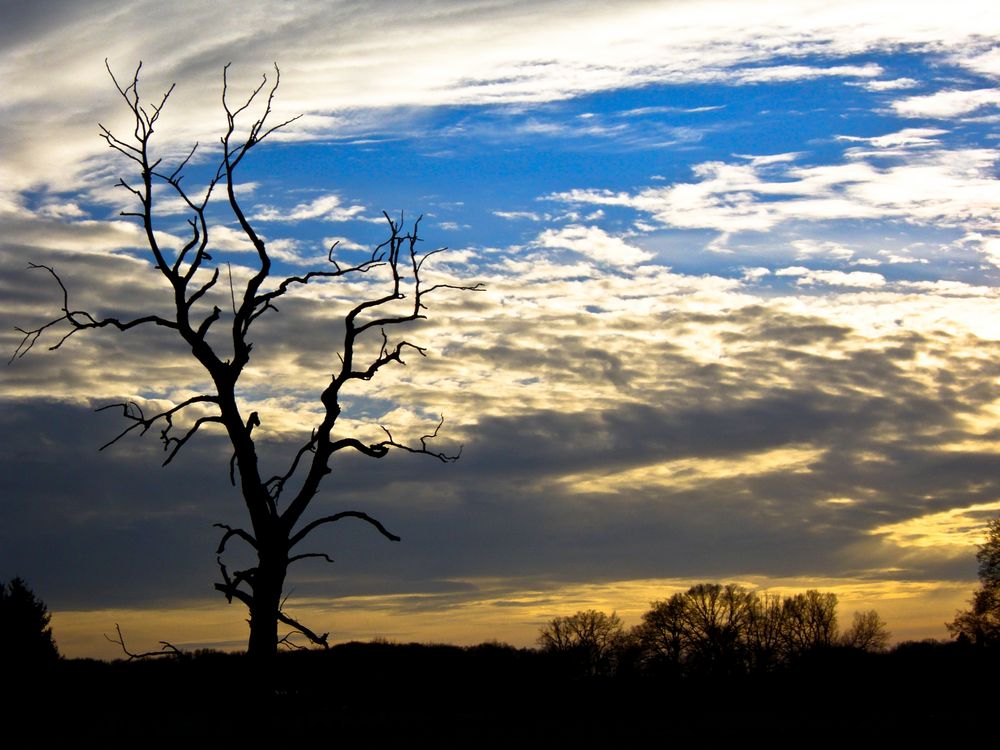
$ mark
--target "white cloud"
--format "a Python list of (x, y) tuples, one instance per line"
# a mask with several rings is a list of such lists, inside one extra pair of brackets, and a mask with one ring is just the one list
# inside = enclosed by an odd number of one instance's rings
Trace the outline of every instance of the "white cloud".
[(944, 119), (958, 117), (991, 105), (995, 106), (1000, 105), (1000, 89), (979, 89), (975, 90), (949, 90), (937, 92), (933, 94), (909, 97), (892, 103), (892, 107), (900, 115), (906, 117), (919, 117)]
[(814, 270), (799, 266), (777, 269), (774, 275), (797, 277), (796, 284), (802, 286), (818, 285), (874, 289), (884, 287), (887, 281), (881, 274), (860, 271), (846, 272), (834, 270)]
[[(104, 160), (107, 150), (93, 134), (98, 120), (121, 132), (128, 132), (127, 116), (102, 67), (106, 57), (123, 77), (139, 58), (147, 60), (143, 88), (152, 95), (178, 83), (161, 121), (158, 149), (180, 155), (195, 141), (215, 145), (218, 137), (220, 70), (229, 59), (232, 95), (249, 91), (271, 59), (283, 64), (282, 90), (275, 104), (275, 121), (300, 113), (306, 115), (278, 136), (286, 139), (357, 135), (352, 123), (374, 108), (497, 102), (549, 101), (611, 88), (661, 82), (797, 80), (817, 76), (878, 76), (875, 65), (808, 66), (803, 60), (808, 53), (822, 53), (826, 59), (909, 45), (927, 45), (968, 57), (963, 64), (985, 71), (995, 70), (996, 50), (967, 55), (964, 51), (985, 38), (1000, 36), (1000, 20), (989, 2), (957, 0), (944, 11), (932, 2), (790, 0), (762, 3), (681, 0), (667, 4), (625, 0), (611, 6), (594, 3), (577, 4), (569, 14), (563, 2), (515, 0), (498, 3), (435, 0), (424, 13), (399, 22), (399, 4), (375, 0), (359, 12), (354, 4), (288, 2), (278, 12), (271, 3), (245, 2), (235, 20), (226, 4), (209, 6), (189, 0), (169, 4), (139, 0), (117, 10), (112, 31), (102, 25), (100, 12), (52, 14), (47, 24), (22, 35), (11, 20), (0, 60), (5, 89), (0, 111), (6, 127), (0, 147), (0, 183), (18, 190), (39, 184), (70, 186), (88, 182), (93, 174), (91, 159)], [(799, 58), (788, 65), (768, 65), (777, 58)], [(384, 114), (370, 122), (386, 123)]]
[(540, 221), (542, 220), (542, 216), (535, 212), (523, 211), (504, 211), (496, 210), (491, 213), (500, 218), (511, 220), (521, 220)]
[(341, 199), (336, 193), (319, 197), (309, 202), (298, 204), (290, 209), (283, 209), (275, 207), (265, 206), (258, 208), (253, 218), (260, 221), (285, 222), (312, 219), (318, 219), (326, 221), (346, 221), (358, 218), (361, 213), (365, 210), (363, 206), (357, 205), (345, 206), (341, 204)]
[(947, 297), (994, 297), (998, 294), (995, 288), (977, 285), (973, 285), (957, 281), (935, 280), (933, 281), (905, 281), (897, 282), (898, 286), (902, 288)]
[(226, 225), (211, 225), (208, 232), (209, 240), (209, 250), (215, 249), (232, 252), (254, 252), (254, 247), (243, 231)]
[(65, 203), (51, 202), (45, 204), (38, 209), (38, 214), (51, 218), (58, 219), (77, 219), (86, 217), (87, 213), (74, 201), (63, 202)]
[(596, 226), (571, 225), (558, 230), (548, 229), (538, 236), (535, 243), (543, 247), (569, 249), (597, 262), (626, 266), (652, 259), (652, 254), (625, 242), (621, 239), (610, 235)]
[(878, 91), (901, 90), (916, 87), (920, 83), (913, 79), (905, 77), (895, 79), (867, 81), (856, 84), (870, 91)]
[(929, 262), (926, 258), (916, 258), (910, 255), (904, 255), (887, 250), (879, 250), (878, 254), (884, 258), (885, 262), (892, 264), (909, 264), (913, 263), (926, 264)]
[(851, 258), (854, 254), (852, 250), (837, 242), (811, 239), (794, 240), (790, 243), (796, 251), (796, 257), (802, 258), (807, 257), (825, 256), (841, 260), (846, 260)]
[(339, 236), (332, 236), (328, 237), (324, 237), (322, 241), (326, 249), (336, 244), (338, 250), (349, 250), (368, 251), (372, 249), (367, 247), (348, 238)]
[(1000, 267), (1000, 237), (985, 237), (981, 239), (980, 249), (994, 266)]
[(899, 218), (915, 223), (970, 227), (995, 225), (1000, 204), (1000, 182), (994, 173), (1000, 152), (988, 149), (932, 149), (908, 152), (892, 166), (880, 167), (858, 159), (839, 164), (810, 166), (789, 165), (782, 171), (765, 174), (751, 163), (704, 162), (692, 168), (697, 181), (643, 189), (634, 193), (576, 189), (550, 195), (545, 198), (568, 203), (625, 206), (647, 214), (665, 227), (713, 229), (723, 233), (770, 230), (784, 222), (853, 219)]
[(755, 282), (771, 274), (771, 272), (768, 268), (762, 267), (755, 267), (749, 268), (750, 267), (741, 269), (743, 279), (748, 282)]
[(957, 60), (963, 66), (982, 74), (1000, 77), (1000, 47), (995, 47), (985, 52), (968, 56), (959, 56)]
[[(924, 147), (940, 144), (940, 140), (935, 137), (948, 133), (946, 130), (934, 128), (907, 128), (897, 132), (875, 137), (838, 136), (838, 140), (854, 142), (865, 142), (879, 149)], [(867, 155), (873, 152), (863, 152)]]
[(848, 66), (814, 67), (802, 65), (788, 65), (745, 69), (735, 71), (724, 77), (730, 80), (743, 83), (785, 82), (812, 79), (822, 77), (874, 77), (882, 74), (883, 70), (878, 64), (867, 64), (859, 66)]

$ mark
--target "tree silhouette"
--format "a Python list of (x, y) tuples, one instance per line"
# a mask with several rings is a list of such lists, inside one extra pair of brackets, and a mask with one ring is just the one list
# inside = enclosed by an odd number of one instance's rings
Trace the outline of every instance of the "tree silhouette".
[(837, 639), (837, 595), (830, 593), (822, 593), (816, 590), (809, 590), (784, 599), (783, 608), (786, 650), (793, 656), (812, 650), (824, 648), (834, 645)]
[(777, 594), (751, 591), (735, 584), (701, 583), (667, 599), (653, 602), (634, 631), (644, 663), (650, 670), (660, 674), (690, 674), (723, 676), (749, 672), (764, 672), (789, 663), (812, 651), (840, 645), (867, 651), (881, 651), (887, 646), (890, 634), (876, 610), (855, 614), (851, 628), (837, 635), (837, 595), (812, 590), (783, 597)]
[(992, 519), (987, 526), (986, 540), (979, 548), (976, 556), (979, 564), (978, 574), (981, 586), (973, 595), (970, 609), (956, 613), (956, 619), (946, 625), (950, 633), (955, 637), (979, 646), (993, 646), (1000, 645), (1000, 519)]
[(720, 675), (741, 671), (747, 663), (749, 642), (748, 633), (756, 600), (755, 594), (735, 584), (702, 583), (691, 587), (687, 592), (675, 594), (666, 600), (654, 601), (637, 630), (637, 635), (651, 665), (660, 672), (682, 668), (691, 672)]
[(39, 599), (20, 577), (15, 577), (8, 583), (0, 582), (0, 663), (5, 669), (16, 670), (35, 667), (58, 659), (59, 654), (49, 626), (50, 618), (46, 605)]
[(585, 610), (569, 616), (555, 617), (542, 628), (538, 640), (543, 651), (554, 653), (572, 662), (575, 668), (592, 676), (609, 674), (614, 670), (616, 653), (625, 645), (626, 636), (622, 621), (614, 612), (610, 615), (596, 610)]
[(852, 624), (841, 636), (840, 640), (843, 645), (866, 651), (875, 652), (884, 651), (888, 645), (891, 635), (876, 609), (863, 612), (855, 612)]
[[(328, 250), (328, 267), (272, 280), (273, 263), (265, 240), (247, 215), (236, 188), (236, 174), (254, 147), (297, 118), (271, 125), (269, 119), (281, 76), (277, 67), (270, 87), (266, 76), (247, 98), (233, 104), (227, 80), (228, 64), (223, 70), (222, 106), (226, 121), (218, 167), (197, 198), (182, 182), (184, 171), (195, 154), (197, 144), (173, 170), (152, 154), (153, 133), (174, 86), (154, 102), (142, 100), (139, 93), (140, 64), (130, 82), (121, 84), (108, 65), (108, 71), (134, 122), (134, 129), (123, 138), (101, 125), (101, 134), (109, 147), (134, 163), (138, 180), (122, 178), (118, 184), (134, 197), (137, 208), (121, 213), (141, 223), (155, 269), (169, 284), (169, 315), (151, 313), (130, 319), (99, 317), (72, 307), (66, 286), (53, 267), (31, 264), (51, 277), (62, 292), (62, 315), (36, 328), (22, 331), (23, 339), (12, 359), (25, 355), (44, 334), (60, 327), (62, 335), (49, 349), (57, 349), (75, 334), (105, 327), (125, 331), (149, 325), (179, 338), (211, 379), (211, 389), (150, 414), (131, 400), (103, 408), (119, 408), (127, 426), (103, 448), (132, 433), (144, 434), (157, 427), (166, 455), (165, 466), (205, 427), (221, 428), (231, 444), (230, 480), (240, 488), (249, 519), (249, 529), (217, 524), (223, 531), (217, 551), (221, 579), (215, 586), (229, 601), (238, 600), (249, 608), (249, 654), (266, 660), (277, 651), (279, 621), (318, 645), (327, 645), (327, 634), (318, 634), (281, 609), (284, 582), (290, 564), (309, 558), (331, 559), (323, 552), (300, 552), (302, 543), (316, 529), (350, 517), (365, 522), (390, 541), (400, 540), (379, 521), (362, 511), (347, 510), (306, 520), (306, 512), (331, 469), (330, 460), (343, 450), (380, 460), (394, 448), (450, 462), (459, 457), (431, 448), (444, 418), (415, 444), (400, 442), (383, 426), (384, 438), (372, 443), (335, 431), (342, 410), (341, 393), (347, 386), (372, 380), (387, 365), (404, 365), (404, 354), (426, 355), (425, 348), (392, 334), (404, 325), (424, 318), (429, 295), (443, 289), (479, 291), (482, 286), (424, 282), (425, 260), (436, 252), (417, 253), (419, 219), (409, 228), (385, 214), (389, 237), (360, 262), (348, 266), (335, 258), (336, 244)], [(258, 412), (244, 413), (239, 385), (251, 360), (253, 327), (262, 316), (276, 314), (278, 301), (310, 282), (365, 281), (369, 296), (359, 299), (346, 292), (342, 296), (351, 306), (344, 317), (341, 349), (329, 357), (331, 377), (317, 398), (321, 415), (281, 473), (268, 477), (263, 471), (254, 431), (262, 425)], [(228, 290), (216, 290), (222, 263), (213, 259), (207, 211), (215, 189), (224, 189), (228, 213), (252, 248), (253, 267), (247, 281)], [(189, 216), (190, 237), (176, 253), (163, 246), (154, 228), (164, 196), (180, 201)], [(248, 569), (229, 570), (221, 556), (234, 538), (250, 546), (257, 563)], [(249, 113), (254, 107), (261, 114), (254, 120)]]

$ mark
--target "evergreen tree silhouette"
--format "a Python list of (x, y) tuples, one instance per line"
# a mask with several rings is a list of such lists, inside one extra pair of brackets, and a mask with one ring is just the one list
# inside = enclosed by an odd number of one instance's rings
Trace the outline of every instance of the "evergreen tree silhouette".
[(17, 670), (52, 663), (60, 657), (49, 626), (50, 616), (46, 606), (25, 583), (19, 576), (6, 583), (0, 582), (0, 664), (0, 668)]

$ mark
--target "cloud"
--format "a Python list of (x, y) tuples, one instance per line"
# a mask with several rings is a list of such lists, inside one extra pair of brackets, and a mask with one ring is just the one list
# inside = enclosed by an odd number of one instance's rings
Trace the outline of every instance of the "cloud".
[(746, 268), (742, 269), (744, 279), (751, 282), (759, 280), (771, 274), (770, 269), (763, 267), (755, 267), (753, 268)]
[[(937, 136), (943, 135), (949, 131), (933, 128), (907, 128), (897, 132), (875, 137), (838, 136), (838, 140), (854, 142), (865, 142), (879, 149), (908, 148), (933, 146), (941, 144)], [(864, 152), (866, 156), (874, 152)]]
[(571, 225), (558, 230), (548, 229), (539, 235), (535, 242), (542, 247), (568, 249), (601, 263), (626, 266), (646, 261), (654, 256), (650, 253), (631, 245), (619, 238), (609, 235), (601, 229), (595, 226)]
[(892, 103), (892, 108), (901, 116), (946, 119), (968, 114), (984, 107), (1000, 105), (1000, 89), (979, 89), (975, 90), (949, 90), (927, 95), (913, 96)]
[(885, 80), (866, 81), (856, 84), (869, 91), (889, 91), (913, 88), (919, 85), (919, 82), (911, 78), (903, 77), (897, 79)]
[[(338, 607), (390, 607), (404, 620), (432, 595), (431, 610), (457, 613), (484, 600), (514, 599), (534, 589), (562, 606), (564, 592), (623, 581), (754, 576), (761, 582), (821, 575), (915, 587), (974, 574), (971, 549), (958, 562), (951, 547), (912, 548), (902, 538), (872, 531), (894, 524), (916, 534), (927, 516), (995, 501), (1000, 489), (992, 411), (1000, 395), (994, 377), (999, 344), (976, 337), (967, 315), (1000, 319), (1000, 299), (946, 284), (898, 289), (874, 274), (780, 268), (776, 273), (842, 293), (798, 296), (752, 293), (752, 281), (674, 272), (652, 264), (606, 266), (587, 249), (617, 238), (587, 227), (567, 227), (559, 243), (580, 243), (575, 263), (560, 262), (545, 245), (515, 253), (480, 253), (477, 267), (462, 270), (487, 284), (486, 294), (437, 296), (408, 338), (428, 348), (427, 357), (384, 372), (370, 392), (351, 394), (338, 427), (346, 434), (377, 434), (379, 421), (415, 437), (445, 414), (444, 440), (465, 445), (462, 461), (448, 467), (402, 454), (377, 462), (343, 455), (335, 465), (336, 493), (322, 494), (315, 509), (358, 508), (377, 516), (405, 538), (398, 546), (350, 529), (315, 539), (338, 560), (335, 571), (308, 565), (291, 573), (292, 603), (324, 600)], [(206, 432), (167, 470), (157, 440), (129, 440), (104, 453), (80, 454), (81, 446), (101, 444), (121, 426), (114, 412), (91, 413), (93, 404), (156, 392), (175, 400), (203, 385), (182, 347), (152, 331), (79, 337), (55, 354), (38, 351), (11, 367), (5, 386), (0, 462), (11, 481), (0, 536), (5, 561), (32, 572), (53, 609), (180, 606), (203, 601), (214, 575), (215, 522), (239, 523), (241, 502), (229, 485), (226, 442)], [(241, 402), (261, 415), (258, 448), (270, 470), (277, 470), (315, 423), (315, 400), (336, 361), (342, 303), (386, 281), (374, 276), (369, 282), (302, 289), (255, 326), (253, 364)], [(145, 282), (151, 268), (130, 258), (72, 258), (66, 273), (93, 299), (114, 298), (123, 310), (143, 309), (170, 291)], [(1, 290), (3, 320), (22, 322), (53, 303), (29, 294), (30, 282), (18, 276)], [(438, 281), (454, 281), (453, 268), (431, 265)], [(746, 277), (761, 280), (767, 269), (755, 268)]]
[(272, 222), (292, 222), (310, 219), (317, 219), (325, 221), (348, 221), (357, 218), (366, 209), (360, 205), (345, 206), (341, 204), (341, 197), (335, 194), (331, 194), (318, 197), (306, 203), (300, 203), (289, 209), (267, 206), (259, 206), (252, 218), (259, 221)]
[(704, 162), (691, 168), (698, 181), (646, 188), (633, 193), (578, 189), (549, 194), (546, 199), (572, 204), (591, 204), (629, 207), (651, 217), (665, 227), (713, 229), (725, 233), (770, 230), (785, 222), (854, 219), (900, 218), (918, 224), (942, 224), (989, 227), (994, 223), (995, 206), (1000, 204), (1000, 183), (993, 170), (1000, 153), (989, 149), (926, 149), (925, 136), (895, 134), (885, 143), (908, 144), (910, 148), (890, 166), (882, 167), (856, 157), (847, 163), (809, 166), (770, 162), (781, 170), (764, 172), (757, 162)]
[(337, 236), (331, 236), (329, 237), (324, 237), (322, 241), (324, 246), (329, 247), (336, 245), (338, 250), (345, 250), (350, 251), (354, 250), (363, 251), (370, 251), (371, 248), (345, 237)]
[(750, 83), (785, 82), (807, 80), (823, 77), (873, 77), (883, 74), (883, 69), (879, 65), (872, 63), (863, 65), (822, 67), (814, 67), (802, 65), (786, 65), (744, 69), (734, 71), (723, 79), (745, 84)]
[(522, 211), (507, 211), (495, 210), (491, 213), (501, 218), (509, 220), (527, 220), (536, 222), (541, 221), (543, 217), (536, 212)]
[(775, 271), (775, 276), (793, 276), (797, 278), (796, 284), (803, 286), (820, 285), (876, 289), (885, 286), (886, 280), (881, 274), (857, 271), (847, 272), (832, 270), (814, 270), (799, 266), (780, 268)]
[(1000, 77), (1000, 47), (995, 46), (987, 51), (971, 55), (961, 54), (957, 56), (957, 61), (963, 66), (979, 73), (996, 77)]
[(825, 256), (842, 260), (847, 260), (853, 257), (854, 251), (835, 241), (822, 241), (810, 239), (793, 240), (790, 244), (795, 248), (798, 257), (802, 258), (806, 257)]
[[(245, 3), (237, 22), (223, 6), (208, 8), (188, 0), (167, 6), (145, 0), (116, 11), (114, 33), (99, 25), (101, 5), (85, 4), (50, 14), (42, 27), (35, 14), (17, 13), (4, 27), (14, 41), (3, 46), (0, 68), (7, 83), (2, 110), (6, 128), (0, 148), (0, 182), (16, 190), (42, 184), (67, 188), (89, 183), (94, 159), (103, 159), (105, 148), (94, 135), (94, 123), (102, 121), (118, 133), (130, 127), (102, 66), (106, 56), (121, 77), (128, 77), (137, 59), (147, 60), (142, 87), (153, 96), (177, 82), (161, 122), (158, 149), (179, 156), (196, 141), (215, 145), (219, 131), (220, 70), (231, 59), (230, 90), (234, 100), (250, 91), (273, 59), (283, 66), (282, 90), (275, 103), (274, 122), (302, 113), (306, 116), (279, 135), (286, 140), (358, 136), (350, 120), (368, 119), (386, 129), (386, 116), (371, 118), (371, 109), (398, 108), (392, 116), (406, 122), (406, 107), (558, 100), (591, 92), (663, 82), (726, 81), (737, 84), (834, 76), (852, 78), (879, 75), (876, 64), (809, 65), (804, 56), (820, 52), (826, 61), (870, 51), (929, 45), (963, 54), (975, 40), (998, 36), (1000, 27), (986, 7), (976, 2), (956, 2), (945, 15), (929, 4), (844, 2), (832, 8), (817, 1), (772, 3), (768, 5), (678, 2), (664, 8), (635, 0), (610, 8), (588, 3), (567, 14), (563, 2), (470, 3), (437, 0), (429, 13), (399, 26), (396, 2), (370, 2), (361, 14), (347, 1), (318, 8), (299, 2), (287, 4), (280, 13), (264, 3)], [(994, 50), (964, 57), (972, 69), (993, 70)], [(775, 66), (774, 59), (790, 57), (796, 61)], [(856, 22), (857, 13), (867, 19), (862, 29)]]

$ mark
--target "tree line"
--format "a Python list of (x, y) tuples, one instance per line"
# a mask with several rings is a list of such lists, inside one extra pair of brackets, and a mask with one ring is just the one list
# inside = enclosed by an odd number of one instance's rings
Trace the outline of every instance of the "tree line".
[(735, 584), (701, 583), (666, 599), (654, 601), (638, 625), (628, 629), (617, 615), (591, 610), (554, 618), (541, 628), (538, 643), (542, 650), (562, 659), (579, 673), (598, 676), (637, 671), (662, 675), (701, 675), (719, 677), (772, 670), (818, 650), (841, 647), (864, 651), (882, 651), (889, 645), (890, 633), (876, 610), (855, 613), (851, 625), (843, 630), (838, 629), (837, 595), (813, 590), (786, 596), (750, 590)]

